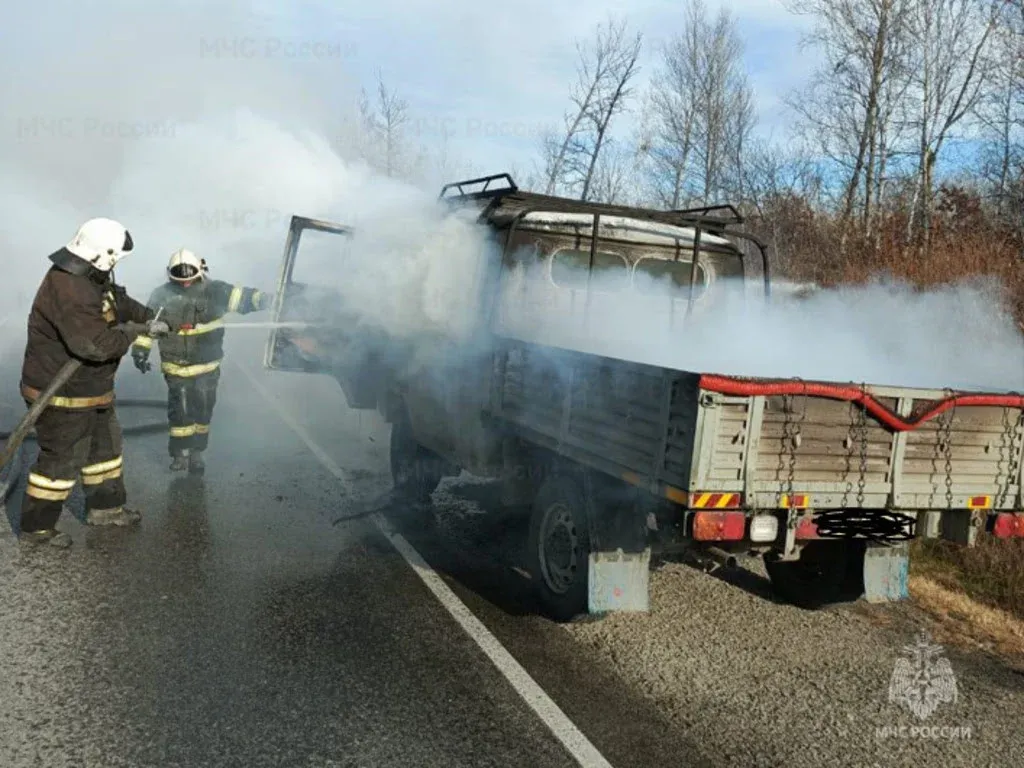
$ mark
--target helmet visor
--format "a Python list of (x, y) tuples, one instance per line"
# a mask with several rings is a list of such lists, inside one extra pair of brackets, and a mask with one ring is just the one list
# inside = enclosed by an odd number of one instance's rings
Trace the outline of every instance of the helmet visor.
[(174, 279), (183, 281), (196, 278), (199, 274), (199, 269), (192, 264), (178, 264), (170, 268), (170, 274)]

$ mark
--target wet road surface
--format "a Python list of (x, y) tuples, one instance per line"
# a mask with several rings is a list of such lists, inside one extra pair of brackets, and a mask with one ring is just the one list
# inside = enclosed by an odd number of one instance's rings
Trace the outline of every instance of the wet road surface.
[[(348, 476), (343, 483), (330, 474), (241, 374), (227, 366), (215, 415), (207, 473), (202, 479), (170, 475), (161, 407), (122, 406), (129, 499), (146, 515), (138, 529), (88, 530), (70, 514), (81, 512), (78, 493), (60, 523), (76, 540), (71, 550), (24, 550), (5, 524), (0, 537), (0, 650), (0, 765), (7, 766), (521, 766), (569, 766), (578, 764), (369, 520), (332, 526), (331, 520), (386, 486), (387, 433), (374, 415), (347, 411), (336, 383), (312, 377), (256, 374)], [(534, 616), (521, 577), (489, 555), (468, 552), (455, 534), (446, 544), (412, 534), (408, 538), (613, 765), (696, 765), (695, 752), (607, 670), (592, 666), (564, 631)], [(163, 398), (162, 379), (137, 374), (128, 363), (121, 368), (119, 391), (122, 398)], [(16, 391), (4, 370), (4, 392)]]

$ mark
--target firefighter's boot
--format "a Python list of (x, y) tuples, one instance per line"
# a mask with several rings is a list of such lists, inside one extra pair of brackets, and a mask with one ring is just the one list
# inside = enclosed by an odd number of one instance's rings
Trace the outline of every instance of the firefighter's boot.
[(181, 472), (189, 469), (189, 457), (184, 454), (176, 454), (172, 456), (172, 460), (170, 466), (170, 470), (174, 472)]
[(92, 509), (88, 511), (86, 521), (88, 525), (99, 526), (128, 526), (137, 523), (141, 521), (141, 514), (134, 510), (123, 507), (108, 509)]
[(205, 464), (201, 452), (197, 450), (192, 450), (189, 455), (188, 460), (188, 470), (190, 474), (203, 474), (205, 471)]
[(19, 540), (28, 544), (34, 545), (47, 544), (54, 547), (61, 548), (66, 548), (72, 545), (72, 538), (66, 533), (57, 531), (53, 529), (48, 530), (32, 531), (23, 531), (20, 533)]

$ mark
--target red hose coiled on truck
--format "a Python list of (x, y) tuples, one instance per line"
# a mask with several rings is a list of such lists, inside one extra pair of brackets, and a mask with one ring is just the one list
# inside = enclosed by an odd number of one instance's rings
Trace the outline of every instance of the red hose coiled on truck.
[(942, 400), (934, 402), (928, 409), (909, 420), (894, 413), (863, 389), (815, 382), (741, 379), (717, 375), (703, 374), (700, 380), (700, 387), (705, 390), (727, 395), (748, 396), (807, 395), (857, 403), (894, 431), (911, 431), (953, 407), (986, 406), (1017, 408), (1024, 409), (1024, 396), (1015, 394), (976, 394), (954, 393)]

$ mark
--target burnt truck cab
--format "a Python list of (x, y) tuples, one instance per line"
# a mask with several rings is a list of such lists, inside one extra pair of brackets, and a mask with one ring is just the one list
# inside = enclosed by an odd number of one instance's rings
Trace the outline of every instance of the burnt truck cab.
[[(756, 292), (770, 295), (770, 273), (765, 246), (750, 235), (729, 230), (743, 220), (730, 205), (671, 211), (659, 211), (585, 202), (520, 190), (508, 173), (446, 184), (439, 196), (442, 211), (470, 213), (489, 233), (492, 246), (481, 252), (480, 279), (475, 282), (476, 295), (463, 298), (477, 310), (476, 331), (469, 340), (394, 338), (344, 307), (337, 294), (315, 276), (343, 270), (349, 249), (358, 247), (358, 232), (346, 225), (299, 216), (291, 218), (273, 309), (275, 323), (312, 321), (321, 328), (275, 328), (268, 337), (264, 365), (271, 370), (327, 374), (338, 380), (350, 409), (376, 409), (393, 426), (393, 472), (412, 476), (409, 496), (425, 498), (445, 474), (464, 469), (483, 478), (508, 475), (506, 435), (489, 417), (496, 350), (504, 338), (599, 354), (629, 338), (615, 340), (611, 317), (629, 303), (621, 301), (626, 293), (642, 296), (649, 314), (684, 334), (686, 315), (728, 310), (728, 302), (743, 299), (723, 286), (752, 285)], [(756, 280), (750, 280), (747, 263), (752, 249), (761, 271)], [(402, 472), (399, 466), (412, 459), (415, 469)]]
[[(521, 191), (507, 173), (445, 185), (439, 199), (453, 210), (475, 210), (479, 224), (489, 230), (495, 247), (481, 254), (482, 268), (473, 305), (479, 308), (478, 333), (470, 340), (430, 339), (432, 376), (421, 376), (425, 354), (415, 355), (415, 347), (426, 342), (390, 336), (344, 306), (336, 292), (315, 278), (323, 270), (344, 271), (347, 251), (358, 246), (356, 230), (346, 225), (299, 216), (291, 217), (273, 310), (275, 324), (300, 326), (273, 328), (267, 341), (264, 363), (267, 369), (332, 375), (339, 383), (351, 409), (377, 409), (388, 422), (406, 418), (423, 446), (476, 473), (491, 474), (501, 452), (486, 427), (467, 415), (485, 407), (496, 339), (514, 338), (574, 348), (601, 348), (609, 313), (615, 313), (625, 292), (639, 294), (662, 308), (664, 323), (682, 329), (686, 315), (723, 310), (736, 293), (719, 292), (719, 285), (748, 281), (747, 254), (736, 238), (756, 246), (761, 269), (758, 291), (770, 295), (770, 275), (765, 246), (750, 235), (725, 231), (743, 220), (731, 205), (674, 211), (657, 211), (592, 203)], [(593, 317), (604, 316), (599, 333), (593, 333)], [(478, 192), (464, 190), (482, 184)]]

